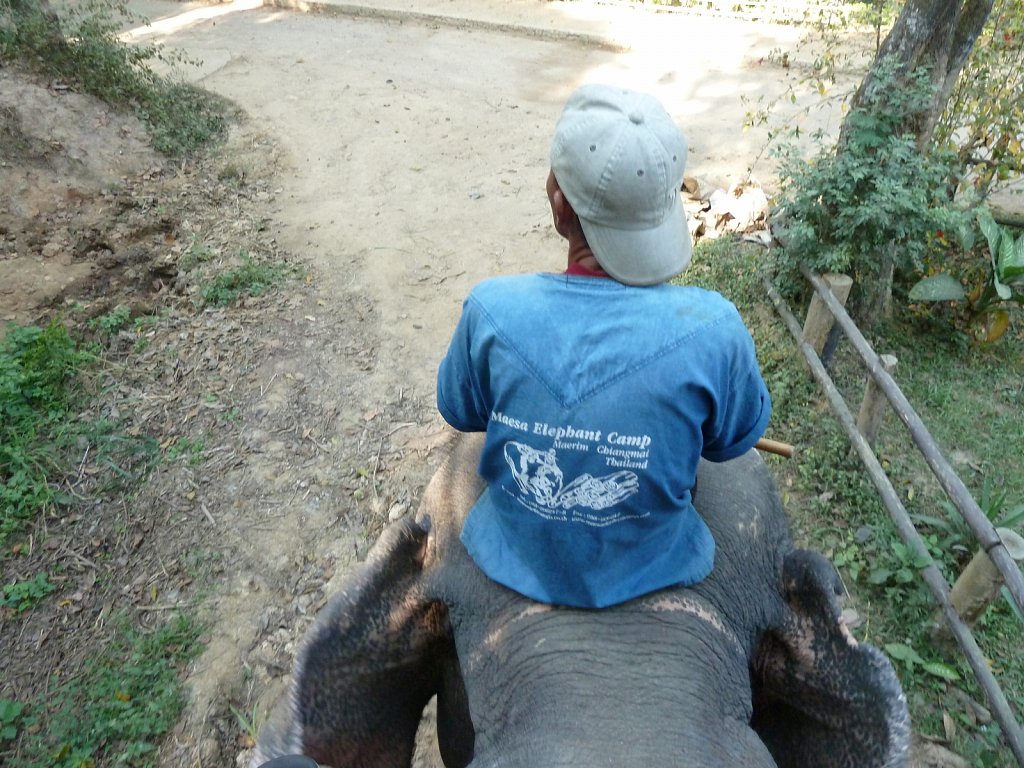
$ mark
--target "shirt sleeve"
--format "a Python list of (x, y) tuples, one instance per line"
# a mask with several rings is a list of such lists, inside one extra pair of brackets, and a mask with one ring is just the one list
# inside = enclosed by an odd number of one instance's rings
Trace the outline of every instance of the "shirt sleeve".
[(437, 407), (444, 420), (455, 429), (465, 432), (486, 431), (489, 418), (489, 408), (484, 396), (481, 382), (486, 380), (486, 351), (479, 338), (479, 314), (469, 297), (463, 305), (463, 310), (447, 352), (439, 367), (437, 379)]
[(704, 445), (702, 456), (712, 462), (723, 462), (737, 457), (751, 449), (765, 432), (771, 412), (771, 398), (759, 370), (752, 338), (740, 319), (740, 331), (734, 335), (735, 343), (724, 347), (731, 350), (730, 358), (723, 369), (723, 378), (713, 412), (704, 426)]

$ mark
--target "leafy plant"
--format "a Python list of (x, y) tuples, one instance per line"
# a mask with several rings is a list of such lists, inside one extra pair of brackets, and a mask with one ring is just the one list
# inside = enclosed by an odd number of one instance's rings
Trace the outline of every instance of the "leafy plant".
[[(976, 537), (957, 507), (947, 498), (940, 501), (939, 505), (945, 514), (941, 517), (932, 515), (918, 514), (911, 515), (914, 522), (941, 535), (937, 548), (948, 556), (952, 555), (957, 564), (961, 564), (971, 556), (976, 548)], [(1024, 524), (1024, 503), (1011, 505), (1009, 493), (1005, 488), (994, 490), (988, 477), (984, 479), (981, 491), (977, 499), (978, 506), (995, 527), (1014, 529)]]
[(188, 155), (203, 145), (222, 139), (226, 135), (228, 115), (231, 111), (225, 100), (195, 87), (157, 74), (151, 66), (157, 61), (173, 64), (194, 64), (180, 54), (168, 53), (156, 45), (129, 45), (119, 38), (125, 21), (141, 23), (144, 19), (129, 11), (125, 0), (89, 0), (61, 8), (59, 14), (32, 0), (0, 0), (0, 16), (11, 22), (0, 27), (0, 61), (19, 60), (50, 77), (74, 86), (111, 104), (130, 108), (147, 126), (156, 149), (172, 157)]
[(55, 590), (55, 586), (49, 582), (49, 576), (46, 572), (37, 574), (33, 579), (20, 582), (13, 582), (3, 586), (3, 596), (0, 600), (0, 606), (12, 607), (16, 613), (21, 613), (32, 607)]
[(216, 306), (227, 306), (235, 303), (245, 296), (261, 296), (293, 272), (295, 268), (283, 263), (256, 263), (248, 254), (242, 253), (242, 266), (216, 274), (211, 283), (202, 289), (201, 296), (204, 304)]
[(193, 440), (186, 438), (181, 438), (168, 447), (167, 452), (167, 458), (171, 461), (177, 460), (183, 456), (188, 456), (188, 463), (194, 466), (201, 462), (205, 445), (204, 441), (201, 438)]
[(155, 765), (157, 748), (162, 737), (175, 723), (185, 704), (185, 697), (179, 675), (180, 667), (199, 653), (201, 627), (192, 617), (182, 614), (152, 632), (141, 632), (124, 622), (105, 651), (65, 683), (55, 677), (50, 702), (39, 705), (36, 714), (42, 727), (36, 733), (23, 733), (17, 760), (12, 764), (21, 768), (81, 768), (92, 765), (123, 765), (143, 767)]
[[(977, 212), (977, 222), (987, 241), (987, 257), (980, 262), (986, 266), (980, 270), (965, 270), (965, 274), (958, 278), (948, 271), (938, 272), (919, 281), (910, 291), (909, 298), (914, 301), (933, 302), (950, 301), (962, 303), (966, 308), (968, 325), (976, 328), (975, 337), (989, 342), (997, 340), (1006, 332), (1010, 322), (1009, 314), (1003, 303), (1012, 302), (1024, 306), (1024, 235), (1015, 238), (1010, 230), (998, 224), (986, 207)], [(970, 251), (974, 245), (973, 232), (966, 231), (963, 238), (965, 251)], [(962, 280), (975, 281), (975, 285), (969, 293), (964, 288)], [(981, 273), (977, 278), (972, 271)]]
[(101, 331), (108, 336), (114, 334), (126, 325), (130, 319), (131, 311), (129, 307), (123, 305), (119, 305), (108, 313), (99, 317), (95, 318), (89, 322), (90, 328), (97, 329)]
[(913, 136), (899, 134), (896, 130), (930, 98), (932, 87), (925, 72), (919, 72), (909, 79), (911, 87), (896, 88), (892, 62), (878, 70), (879, 84), (846, 119), (846, 141), (834, 151), (822, 151), (813, 162), (806, 162), (793, 145), (780, 147), (782, 190), (775, 230), (783, 247), (777, 255), (778, 280), (783, 291), (791, 296), (805, 294), (807, 289), (797, 267), (802, 262), (816, 272), (840, 272), (852, 275), (855, 281), (854, 309), (861, 321), (872, 325), (877, 310), (886, 308), (894, 277), (921, 272), (927, 255), (935, 249), (934, 232), (960, 230), (965, 214), (949, 200), (950, 179), (955, 176), (949, 156), (938, 153), (923, 155), (917, 150)]
[(61, 324), (54, 322), (46, 328), (10, 325), (0, 341), (0, 482), (0, 545), (38, 511), (55, 501), (56, 493), (49, 481), (51, 475), (59, 472), (60, 461), (59, 448), (63, 433), (70, 418), (69, 412), (77, 396), (77, 374), (86, 365), (87, 357), (77, 350), (75, 343)]
[(915, 582), (919, 570), (929, 563), (922, 553), (916, 553), (909, 547), (901, 541), (893, 540), (890, 545), (891, 550), (890, 555), (885, 561), (872, 569), (868, 579), (871, 584), (878, 585), (907, 585)]
[(250, 713), (243, 712), (233, 705), (229, 705), (230, 710), (234, 715), (241, 731), (247, 741), (249, 746), (255, 746), (260, 728), (260, 723), (258, 715), (258, 706), (254, 704)]
[(119, 431), (117, 424), (106, 420), (81, 418), (76, 411), (86, 401), (83, 380), (95, 365), (95, 358), (82, 351), (63, 325), (56, 321), (45, 327), (9, 325), (0, 343), (0, 546), (43, 510), (69, 500), (59, 489), (61, 482), (72, 470), (72, 450), (77, 454), (82, 444), (88, 445), (90, 453), (109, 471), (94, 479), (97, 489), (135, 481), (152, 467), (158, 447), (152, 439), (144, 435), (127, 435)]
[(937, 661), (927, 661), (911, 646), (901, 643), (891, 643), (885, 645), (886, 653), (895, 661), (900, 662), (907, 672), (913, 676), (918, 667), (931, 676), (948, 681), (960, 680), (960, 676), (956, 669), (947, 664)]
[(16, 701), (7, 699), (0, 699), (0, 744), (6, 741), (11, 741), (16, 738), (18, 731), (18, 723), (20, 719), (24, 708), (22, 704)]
[(969, 59), (956, 84), (947, 107), (936, 128), (935, 140), (938, 145), (949, 147), (956, 152), (960, 166), (976, 191), (983, 196), (1001, 183), (1019, 177), (1024, 160), (1020, 127), (1024, 119), (1024, 107), (1019, 96), (1024, 90), (1024, 10), (1019, 0), (996, 0), (983, 32), (974, 45)]

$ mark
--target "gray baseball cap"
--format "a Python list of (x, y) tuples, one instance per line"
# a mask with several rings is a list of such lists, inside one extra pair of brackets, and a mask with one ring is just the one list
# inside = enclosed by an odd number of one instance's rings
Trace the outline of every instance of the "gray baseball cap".
[(580, 87), (569, 97), (556, 127), (550, 153), (551, 167), (559, 186), (579, 218), (592, 251), (604, 270), (621, 283), (641, 286), (662, 283), (683, 271), (691, 259), (692, 245), (680, 194), (687, 152), (686, 138), (654, 96), (605, 85), (591, 84)]

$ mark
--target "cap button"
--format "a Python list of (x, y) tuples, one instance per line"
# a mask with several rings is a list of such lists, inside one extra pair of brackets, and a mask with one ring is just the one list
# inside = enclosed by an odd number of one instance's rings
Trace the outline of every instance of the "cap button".
[(631, 122), (637, 125), (643, 124), (644, 120), (644, 117), (642, 113), (638, 111), (634, 111), (630, 113), (629, 118)]

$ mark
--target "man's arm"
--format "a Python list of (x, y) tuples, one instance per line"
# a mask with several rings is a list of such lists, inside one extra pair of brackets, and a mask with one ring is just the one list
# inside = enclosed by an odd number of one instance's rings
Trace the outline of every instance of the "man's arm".
[(459, 431), (468, 432), (486, 431), (489, 415), (489, 408), (484, 396), (481, 381), (486, 380), (485, 370), (487, 365), (486, 352), (477, 339), (475, 331), (478, 324), (478, 316), (470, 298), (463, 305), (463, 312), (454, 333), (446, 355), (439, 366), (436, 395), (438, 410), (446, 422)]
[(752, 339), (742, 321), (737, 319), (738, 327), (732, 337), (732, 343), (722, 346), (727, 351), (727, 359), (723, 361), (723, 373), (719, 391), (715, 395), (715, 407), (704, 427), (704, 445), (702, 456), (710, 461), (721, 462), (736, 458), (752, 448), (765, 431), (771, 414), (771, 399), (760, 372)]

